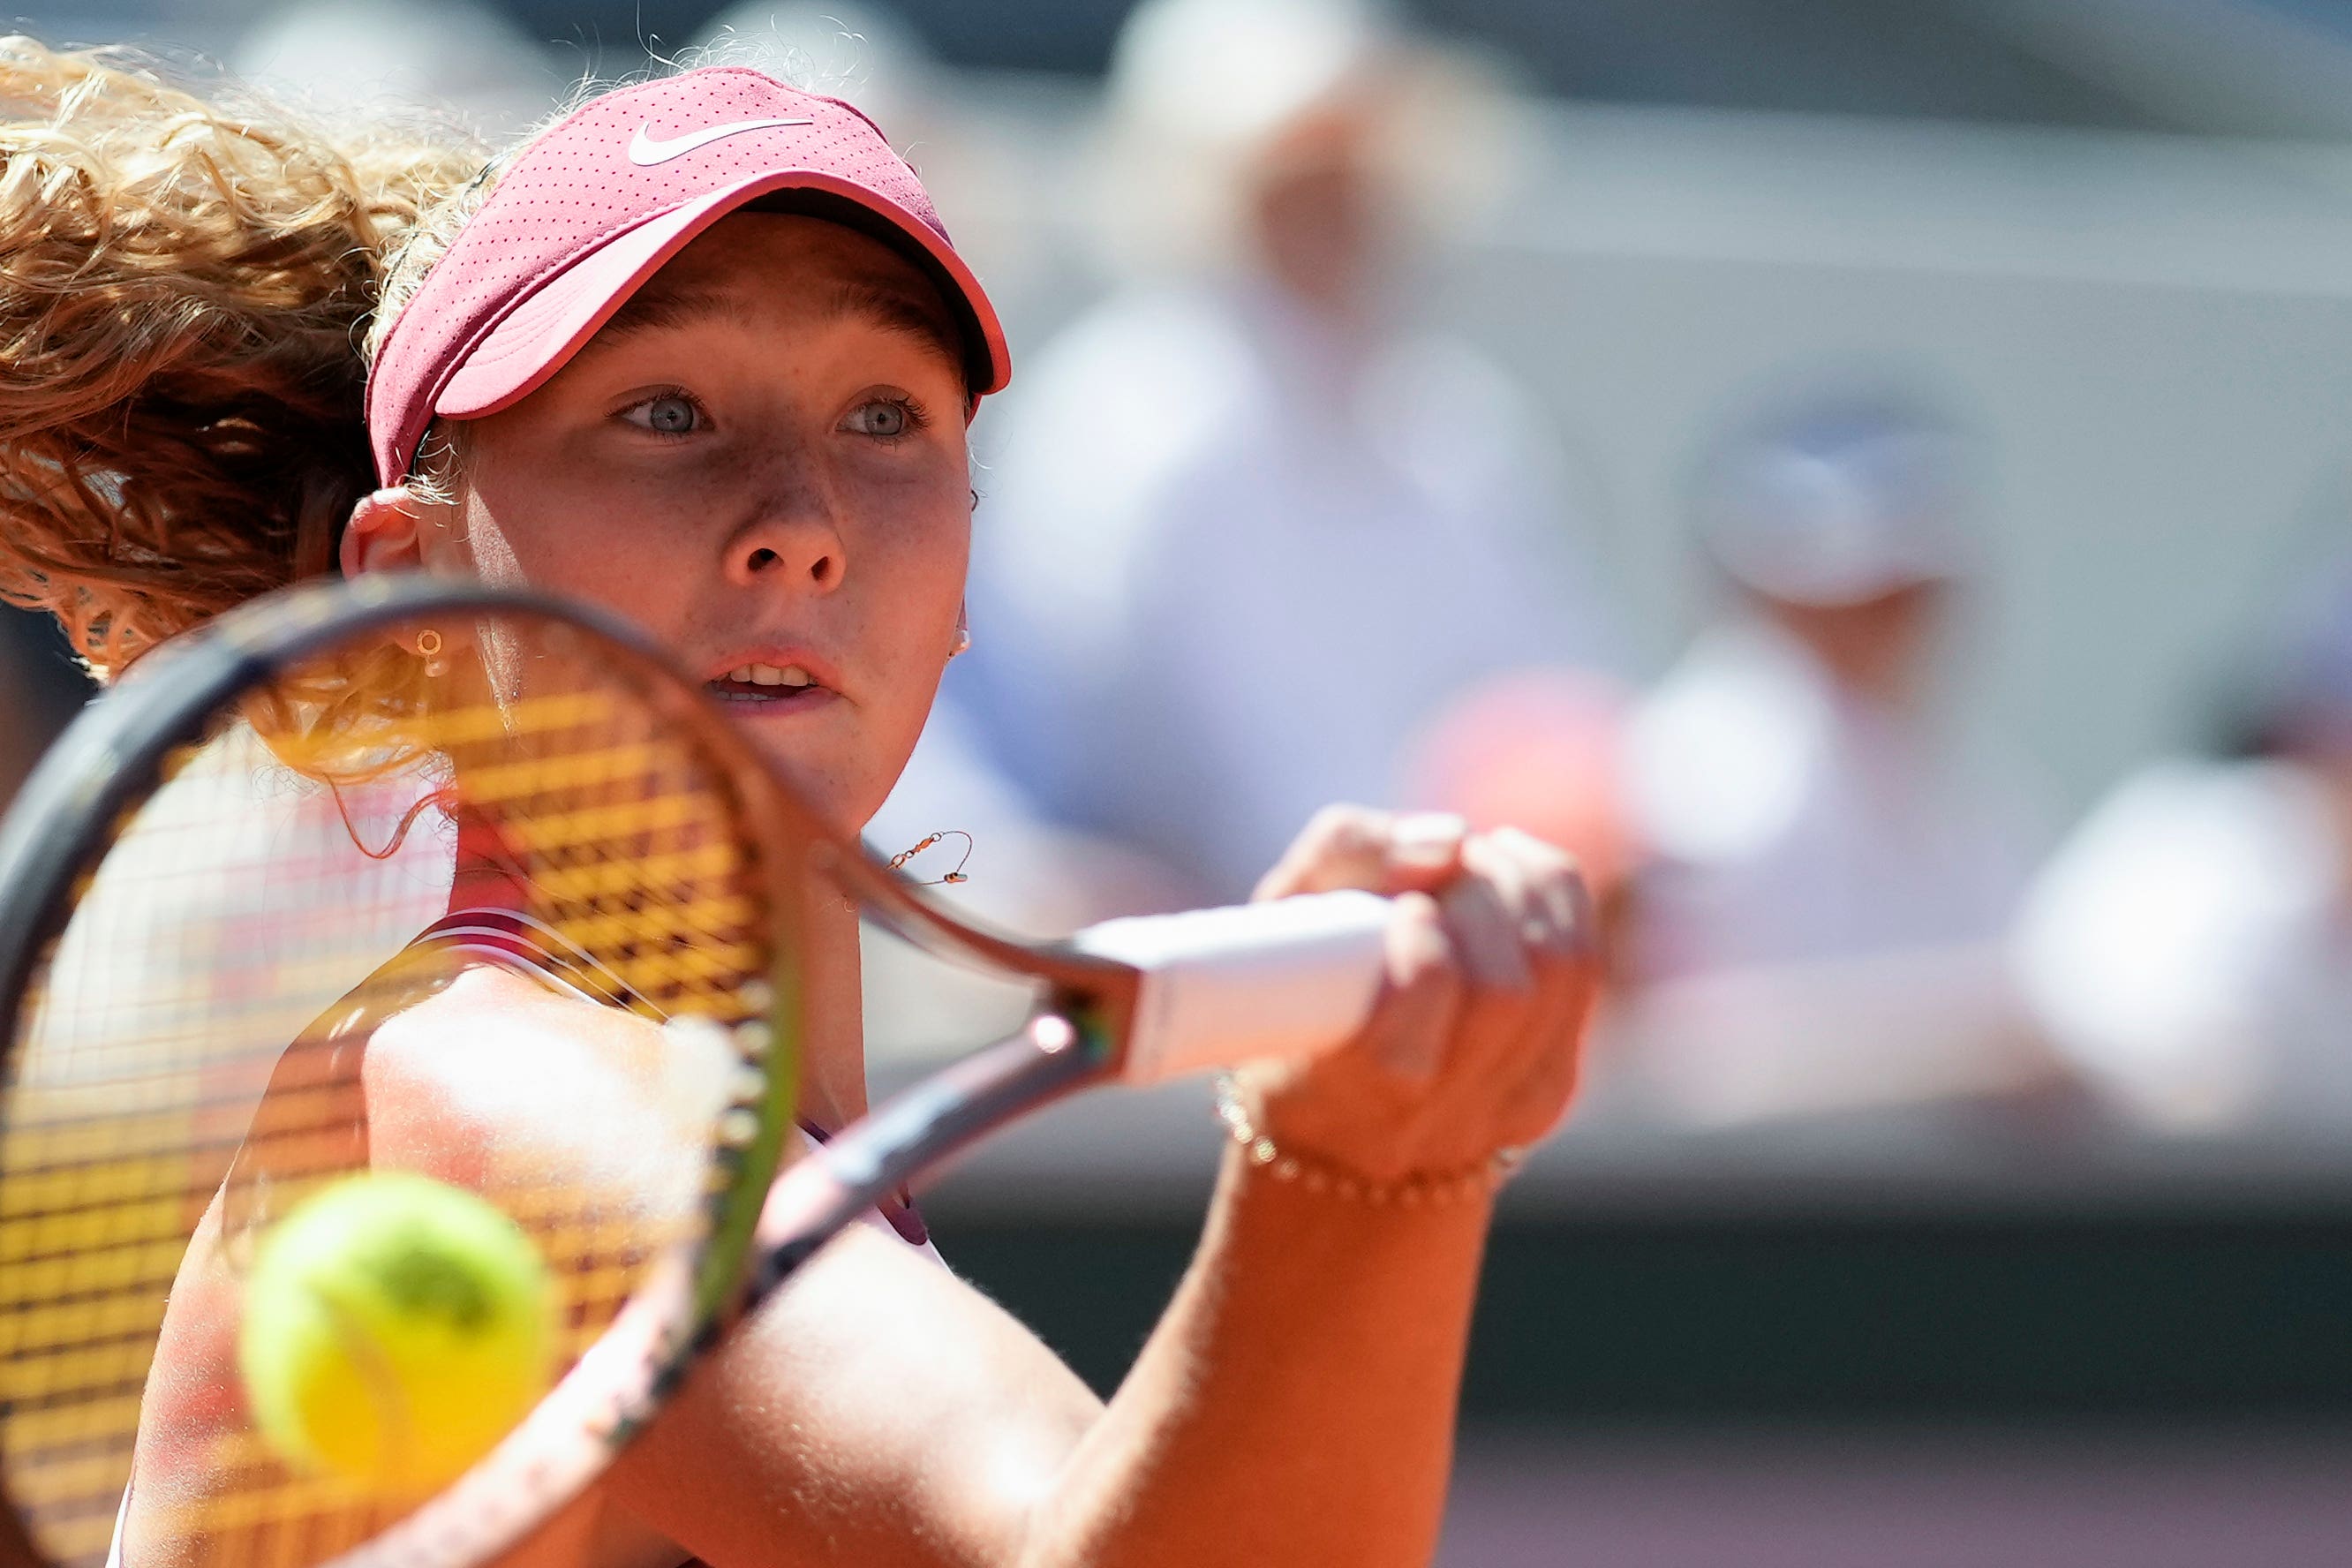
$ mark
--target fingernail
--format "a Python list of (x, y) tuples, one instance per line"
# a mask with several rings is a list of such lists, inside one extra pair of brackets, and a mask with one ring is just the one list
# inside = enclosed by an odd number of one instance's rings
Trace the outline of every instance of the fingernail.
[(1408, 815), (1398, 818), (1391, 830), (1392, 853), (1400, 859), (1424, 864), (1439, 864), (1453, 858), (1467, 831), (1466, 821), (1457, 814), (1428, 812)]

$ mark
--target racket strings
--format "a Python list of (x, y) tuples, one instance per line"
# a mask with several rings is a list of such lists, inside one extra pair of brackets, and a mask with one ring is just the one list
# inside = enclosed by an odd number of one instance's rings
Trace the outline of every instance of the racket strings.
[(731, 805), (679, 777), (677, 750), (613, 721), (618, 714), (584, 712), (573, 704), (548, 704), (534, 713), (534, 736), (562, 743), (563, 767), (545, 757), (465, 771), (464, 800), (497, 824), (496, 839), (534, 894), (534, 913), (659, 1014), (688, 1012), (732, 1022), (748, 1016), (734, 1000), (740, 977), (761, 961), (755, 922), (761, 907), (751, 893), (745, 844), (733, 829)]
[[(253, 1430), (234, 1363), (237, 1293), (258, 1237), (305, 1197), (372, 1162), (367, 1043), (478, 964), (404, 961), (406, 945), (448, 907), (451, 862), (484, 825), (526, 913), (653, 1020), (700, 1019), (764, 1047), (774, 954), (760, 865), (733, 787), (694, 735), (594, 658), (555, 646), (533, 663), (525, 695), (434, 705), (407, 685), (373, 704), (348, 689), (373, 653), (298, 669), (169, 757), (161, 785), (120, 817), (19, 1012), (19, 1050), (0, 1096), (0, 1453), (8, 1491), (47, 1555), (74, 1568), (104, 1561), (134, 1468), (165, 1477), (141, 1503), (142, 1550), (197, 1554), (229, 1568), (306, 1568), (367, 1540), (414, 1506), (288, 1460)], [(471, 1179), (538, 1247), (553, 1287), (560, 1368), (593, 1345), (660, 1260), (702, 1244), (709, 1221), (702, 1194), (726, 1152), (712, 1107), (700, 1168), (582, 1172), (562, 1158), (562, 1114), (551, 1115), (548, 1160), (524, 1137)], [(759, 1103), (759, 1051), (747, 1047), (725, 1103)], [(516, 1108), (562, 1098), (563, 1084), (515, 1084)]]

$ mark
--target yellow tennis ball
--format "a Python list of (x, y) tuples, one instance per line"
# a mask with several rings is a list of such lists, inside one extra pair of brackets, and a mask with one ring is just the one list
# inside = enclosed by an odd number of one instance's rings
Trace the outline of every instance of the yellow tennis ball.
[(307, 1199), (265, 1234), (247, 1283), (237, 1351), (255, 1425), (280, 1456), (304, 1468), (333, 1472), (381, 1494), (416, 1494), (451, 1481), (510, 1431), (549, 1385), (554, 1331), (547, 1272), (534, 1244), (509, 1216), (478, 1195), (412, 1173), (386, 1172), (348, 1176)]

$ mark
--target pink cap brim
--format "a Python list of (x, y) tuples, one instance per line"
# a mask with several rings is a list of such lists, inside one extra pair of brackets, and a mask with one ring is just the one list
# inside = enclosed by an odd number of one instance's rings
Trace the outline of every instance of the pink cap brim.
[(936, 231), (912, 214), (862, 186), (816, 171), (772, 171), (712, 193), (639, 224), (568, 265), (511, 307), (461, 359), (431, 404), (435, 415), (459, 419), (483, 416), (512, 405), (549, 380), (655, 272), (719, 219), (753, 200), (782, 189), (827, 192), (873, 214), (920, 249), (951, 282), (961, 298), (950, 301), (970, 313), (987, 359), (985, 381), (970, 388), (974, 396), (1001, 390), (1009, 377), (1009, 353), (1001, 323), (975, 276)]

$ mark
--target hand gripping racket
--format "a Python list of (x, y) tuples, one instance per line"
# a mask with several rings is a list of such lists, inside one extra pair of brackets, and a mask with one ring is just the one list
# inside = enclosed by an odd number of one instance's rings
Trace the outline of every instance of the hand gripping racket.
[[(1101, 926), (1051, 945), (1012, 941), (950, 915), (818, 820), (699, 688), (608, 617), (540, 598), (447, 581), (372, 579), (291, 590), (232, 612), (158, 654), (82, 715), (27, 783), (0, 837), (0, 1563), (81, 1568), (109, 1560), (458, 1568), (512, 1546), (596, 1477), (705, 1348), (829, 1237), (925, 1167), (1040, 1104), (1094, 1083), (1157, 1081), (1221, 1062), (1323, 1049), (1358, 1029), (1378, 992), (1385, 901), (1352, 893)], [(275, 1433), (245, 1373), (257, 1264), (291, 1214), (356, 1172), (409, 1169), (489, 1201), (542, 1261), (551, 1324), (545, 1393), (459, 1458), (457, 1479), (403, 1463), (384, 1433), (425, 1417), (400, 1384), (357, 1384), (377, 1462), (353, 1469)], [(814, 909), (846, 900), (923, 947), (1038, 984), (1045, 1001), (1019, 1035), (955, 1063), (788, 1165), (806, 997), (826, 976), (803, 963)]]

